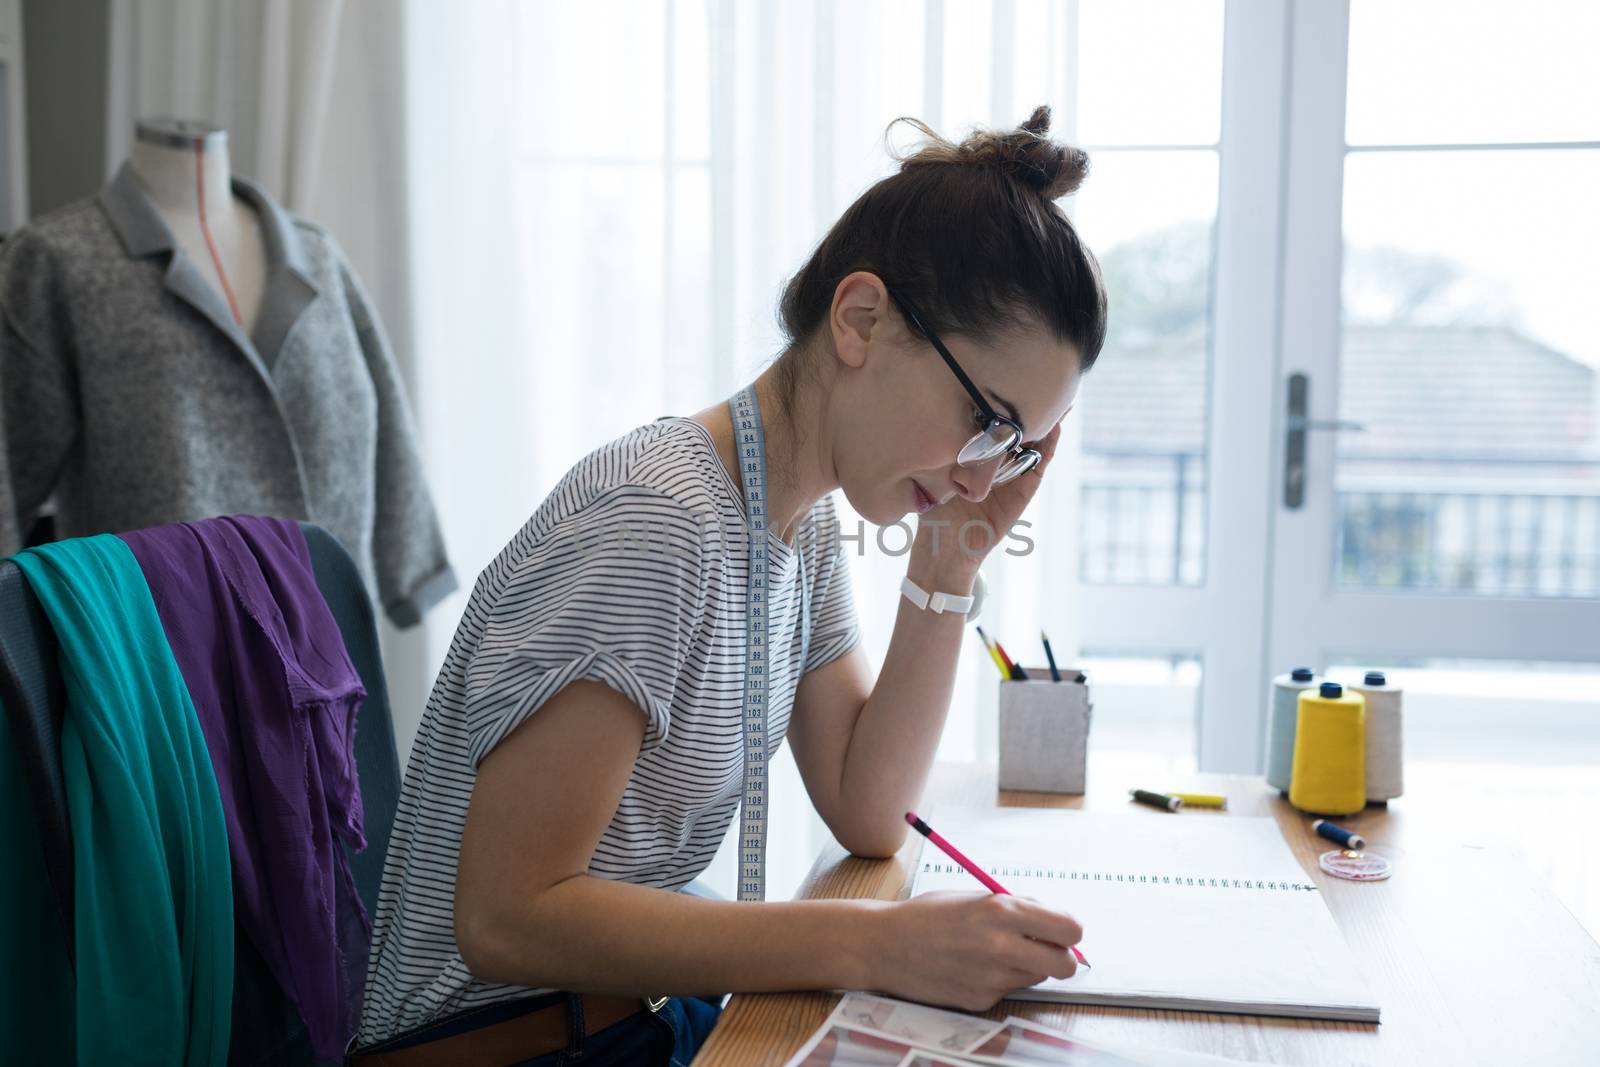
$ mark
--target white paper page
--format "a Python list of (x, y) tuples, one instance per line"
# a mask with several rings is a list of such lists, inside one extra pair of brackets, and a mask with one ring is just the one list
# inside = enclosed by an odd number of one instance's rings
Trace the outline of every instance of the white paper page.
[[(1163, 1006), (1316, 1017), (1375, 1019), (1377, 1008), (1313, 882), (1300, 869), (1271, 819), (1122, 815), (1031, 809), (948, 809), (931, 813), (928, 824), (1012, 891), (1072, 914), (1086, 930), (1081, 949), (1094, 965), (1068, 980), (1053, 980), (1013, 995), (1019, 998)], [(982, 889), (977, 882), (930, 844), (924, 846), (912, 892)]]

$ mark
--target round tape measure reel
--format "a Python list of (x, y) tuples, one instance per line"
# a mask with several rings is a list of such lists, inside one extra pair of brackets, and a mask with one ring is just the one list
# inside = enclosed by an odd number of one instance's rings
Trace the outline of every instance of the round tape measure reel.
[(1340, 878), (1356, 881), (1374, 881), (1386, 879), (1392, 874), (1391, 863), (1382, 856), (1370, 852), (1339, 849), (1322, 853), (1319, 858), (1319, 865), (1325, 872)]

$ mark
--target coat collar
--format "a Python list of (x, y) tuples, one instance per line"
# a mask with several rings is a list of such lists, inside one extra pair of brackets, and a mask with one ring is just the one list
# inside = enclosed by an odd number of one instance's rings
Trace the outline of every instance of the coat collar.
[(165, 287), (190, 304), (224, 333), (269, 382), (282, 344), (302, 312), (319, 294), (310, 264), (294, 220), (263, 189), (247, 179), (235, 176), (231, 183), (233, 193), (252, 205), (260, 221), (268, 263), (266, 287), (250, 337), (235, 321), (223, 295), (214, 288), (178, 244), (130, 165), (126, 161), (100, 195), (101, 206), (131, 259), (171, 252), (165, 275)]

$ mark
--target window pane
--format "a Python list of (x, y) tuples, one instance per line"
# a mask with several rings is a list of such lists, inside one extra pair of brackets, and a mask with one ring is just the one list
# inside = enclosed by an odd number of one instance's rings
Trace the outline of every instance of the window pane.
[(1078, 139), (1084, 144), (1120, 144), (1215, 145), (1219, 139), (1223, 22), (1222, 0), (1087, 0), (1078, 5)]
[(1351, 2), (1346, 140), (1351, 144), (1406, 144), (1600, 140), (1600, 79), (1595, 76), (1594, 53), (1600, 38), (1600, 6), (1586, 0), (1545, 0), (1541, 3), (1510, 5), (1494, 0), (1410, 0), (1402, 4), (1370, 0)]
[(1462, 825), (1463, 833), (1484, 835), (1517, 849), (1592, 934), (1600, 934), (1600, 825), (1591, 817), (1600, 796), (1600, 664), (1428, 660), (1396, 663), (1335, 656), (1327, 676), (1348, 684), (1358, 682), (1366, 669), (1385, 669), (1390, 683), (1402, 687), (1406, 793), (1393, 804), (1405, 810), (1460, 814), (1463, 795), (1477, 799)]
[(1203, 582), (1206, 532), (1208, 371), (1213, 235), (1217, 198), (1217, 158), (1214, 152), (1100, 152), (1094, 154), (1091, 175), (1073, 211), (1081, 234), (1100, 259), (1112, 310), (1106, 347), (1081, 386), (1078, 408), (1084, 418), (1080, 563), (1082, 580), (1100, 583), (1199, 585)]
[[(1091, 650), (1073, 663), (1087, 674), (1093, 708), (1090, 735), (1090, 774), (1105, 774), (1109, 768), (1127, 768), (1134, 776), (1189, 775), (1197, 769), (1197, 726), (1202, 667), (1199, 657), (1186, 654), (1158, 657)], [(1178, 788), (1177, 784), (1156, 784), (1149, 788)]]
[(1600, 272), (1600, 214), (1572, 210), (1600, 186), (1600, 151), (1526, 151), (1352, 154), (1346, 167), (1344, 309), (1339, 415), (1366, 428), (1339, 436), (1337, 579), (1347, 587), (1421, 589), (1491, 595), (1600, 596), (1600, 309), (1591, 292)]

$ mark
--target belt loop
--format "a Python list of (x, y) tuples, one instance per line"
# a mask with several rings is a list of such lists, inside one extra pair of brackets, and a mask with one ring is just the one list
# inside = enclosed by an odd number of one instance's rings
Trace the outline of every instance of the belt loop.
[(569, 1034), (567, 1054), (576, 1056), (582, 1053), (586, 1027), (582, 994), (568, 992), (567, 997), (567, 1014)]

